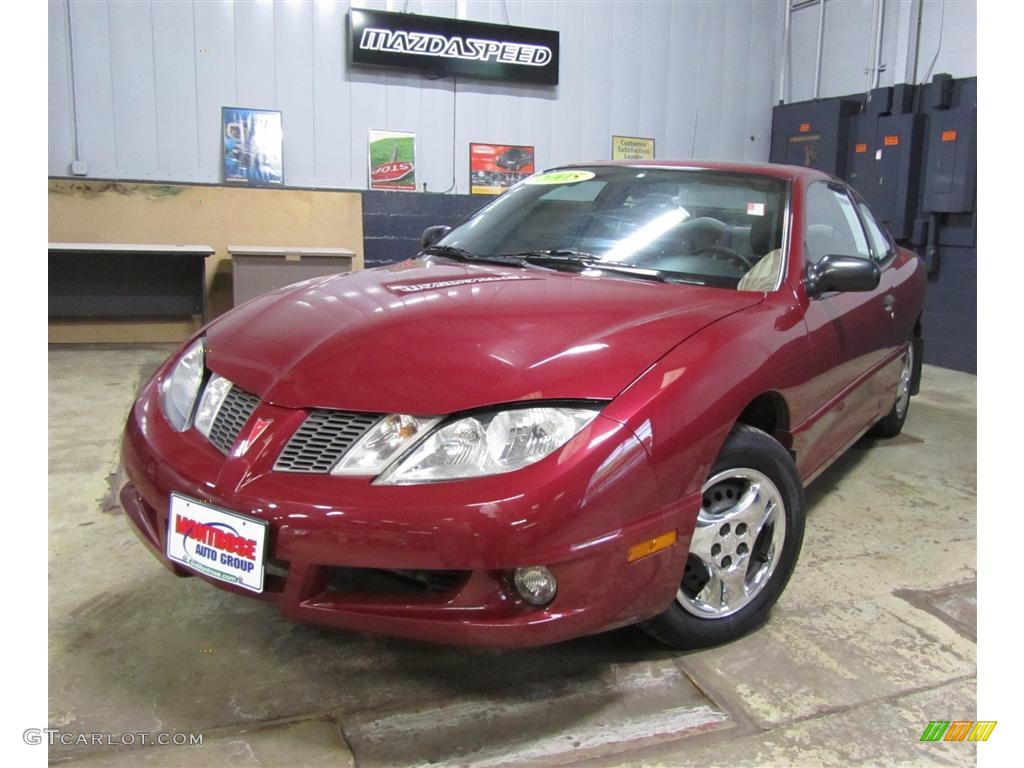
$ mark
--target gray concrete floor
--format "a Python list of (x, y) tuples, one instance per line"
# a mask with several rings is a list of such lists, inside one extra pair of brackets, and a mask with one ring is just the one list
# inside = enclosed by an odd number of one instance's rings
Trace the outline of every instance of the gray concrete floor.
[(919, 742), (928, 720), (975, 719), (976, 378), (926, 366), (922, 394), (913, 401), (904, 434), (892, 441), (863, 441), (812, 485), (804, 551), (789, 586), (764, 629), (728, 646), (686, 655), (653, 648), (631, 629), (523, 652), (473, 651), (341, 633), (283, 620), (272, 607), (168, 574), (137, 542), (110, 494), (117, 481), (119, 431), (141, 378), (170, 352), (167, 346), (51, 347), (49, 361), (49, 725), (66, 733), (202, 733), (203, 746), (54, 746), (49, 760), (79, 766), (261, 766), (566, 765), (728, 766), (974, 765), (974, 744)]

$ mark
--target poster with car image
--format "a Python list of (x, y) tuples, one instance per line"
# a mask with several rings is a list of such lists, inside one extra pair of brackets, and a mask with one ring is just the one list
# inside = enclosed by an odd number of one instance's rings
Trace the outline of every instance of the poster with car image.
[(470, 143), (470, 194), (489, 195), (497, 195), (535, 172), (535, 154), (533, 146), (498, 145), (479, 143)]
[(282, 143), (283, 139), (281, 111), (227, 107), (222, 107), (223, 175), (225, 183), (259, 186), (276, 186), (283, 185)]
[(415, 134), (411, 133), (377, 130), (369, 130), (369, 188), (378, 190), (416, 191), (415, 154)]

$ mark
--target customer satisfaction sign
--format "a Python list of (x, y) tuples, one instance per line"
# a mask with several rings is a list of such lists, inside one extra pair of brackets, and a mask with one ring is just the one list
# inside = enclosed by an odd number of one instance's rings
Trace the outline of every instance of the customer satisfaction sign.
[(558, 84), (559, 32), (405, 13), (352, 9), (349, 14), (351, 60), (353, 64), (399, 67), (416, 70), (435, 76), (461, 75), (545, 84)]

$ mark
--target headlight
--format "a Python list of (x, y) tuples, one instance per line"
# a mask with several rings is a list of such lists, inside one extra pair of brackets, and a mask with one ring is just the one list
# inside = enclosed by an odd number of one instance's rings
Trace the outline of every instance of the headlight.
[(333, 475), (377, 475), (382, 471), (399, 455), (424, 436), (440, 419), (431, 417), (427, 418), (398, 414), (393, 414), (382, 419), (359, 440), (332, 469)]
[(513, 409), (459, 419), (436, 430), (396, 466), (378, 479), (380, 484), (404, 484), (459, 479), (509, 472), (539, 461), (564, 445), (592, 421), (598, 411), (587, 408), (532, 407)]
[(221, 407), (232, 388), (232, 384), (229, 380), (213, 373), (206, 386), (195, 414), (194, 425), (200, 433), (209, 438), (212, 427)]
[(168, 376), (161, 382), (161, 398), (164, 412), (168, 420), (177, 431), (184, 431), (188, 428), (196, 398), (201, 384), (204, 368), (204, 356), (203, 339), (199, 339), (183, 354)]

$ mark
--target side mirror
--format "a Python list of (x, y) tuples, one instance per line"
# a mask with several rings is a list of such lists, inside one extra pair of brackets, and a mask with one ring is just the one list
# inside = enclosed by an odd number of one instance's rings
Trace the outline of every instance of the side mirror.
[(451, 231), (451, 227), (446, 225), (436, 225), (426, 228), (423, 232), (421, 238), (421, 247), (425, 249), (439, 240)]
[(816, 298), (826, 293), (839, 292), (870, 291), (876, 289), (880, 282), (881, 272), (876, 263), (865, 258), (837, 255), (829, 255), (822, 258), (817, 264), (811, 265), (807, 268), (805, 287), (808, 295), (812, 298)]

